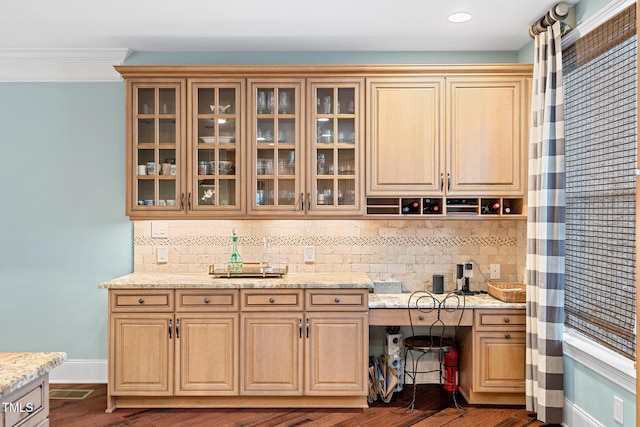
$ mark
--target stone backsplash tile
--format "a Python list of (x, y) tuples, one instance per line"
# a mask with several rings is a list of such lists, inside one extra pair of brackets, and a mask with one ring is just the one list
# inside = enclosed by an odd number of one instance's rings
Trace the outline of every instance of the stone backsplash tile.
[[(489, 264), (496, 263), (501, 264), (501, 281), (522, 281), (524, 276), (526, 245), (526, 220), (468, 221), (348, 220), (213, 220), (209, 221), (168, 221), (168, 238), (151, 238), (151, 221), (136, 221), (134, 225), (134, 272), (206, 273), (209, 264), (224, 264), (229, 253), (231, 229), (238, 229), (240, 253), (245, 261), (259, 262), (264, 237), (268, 238), (271, 250), (275, 255), (288, 263), (290, 271), (310, 272), (319, 271), (339, 272), (358, 271), (366, 272), (373, 281), (395, 280), (401, 281), (406, 291), (429, 288), (433, 274), (445, 274), (445, 289), (454, 289), (455, 264), (469, 262), (474, 263), (474, 276), (471, 280), (471, 289), (486, 289), (484, 276), (489, 277)], [(166, 245), (169, 249), (169, 263), (157, 264), (155, 248)], [(316, 251), (316, 263), (304, 263), (304, 246), (314, 246)]]

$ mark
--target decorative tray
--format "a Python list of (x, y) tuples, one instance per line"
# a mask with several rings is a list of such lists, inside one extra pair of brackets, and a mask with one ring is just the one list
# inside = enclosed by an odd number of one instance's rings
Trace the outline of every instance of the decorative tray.
[(524, 283), (514, 282), (488, 282), (488, 293), (492, 296), (504, 302), (509, 302), (522, 303), (526, 302), (526, 286)]
[(282, 277), (288, 273), (288, 264), (283, 268), (274, 268), (268, 264), (248, 262), (250, 263), (243, 263), (242, 267), (240, 272), (232, 272), (230, 266), (226, 265), (222, 268), (215, 268), (214, 264), (209, 265), (209, 275), (218, 278), (277, 278)]

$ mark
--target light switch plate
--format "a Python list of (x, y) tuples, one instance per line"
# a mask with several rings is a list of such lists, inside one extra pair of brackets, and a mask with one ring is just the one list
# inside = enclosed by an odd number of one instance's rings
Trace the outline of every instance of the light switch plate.
[(168, 223), (165, 221), (152, 221), (151, 224), (151, 237), (154, 238), (167, 238), (168, 236)]
[(168, 247), (164, 246), (160, 246), (156, 248), (157, 258), (157, 262), (160, 263), (168, 263)]
[(305, 246), (304, 249), (304, 262), (307, 263), (314, 263), (315, 261), (315, 246)]

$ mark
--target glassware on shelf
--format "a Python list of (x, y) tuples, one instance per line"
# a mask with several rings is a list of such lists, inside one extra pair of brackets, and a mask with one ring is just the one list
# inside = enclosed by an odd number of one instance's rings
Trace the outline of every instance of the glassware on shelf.
[(264, 91), (259, 91), (258, 93), (258, 97), (257, 104), (258, 114), (264, 114), (266, 109), (266, 95)]
[(273, 114), (274, 112), (275, 101), (274, 98), (274, 94), (273, 92), (269, 92), (269, 94), (267, 102), (267, 110), (268, 114)]
[(279, 113), (284, 114), (288, 114), (289, 112), (289, 101), (287, 92), (283, 91), (281, 93), (280, 91), (279, 102)]
[(329, 96), (325, 96), (323, 99), (323, 110), (324, 114), (330, 114), (331, 112), (331, 97)]

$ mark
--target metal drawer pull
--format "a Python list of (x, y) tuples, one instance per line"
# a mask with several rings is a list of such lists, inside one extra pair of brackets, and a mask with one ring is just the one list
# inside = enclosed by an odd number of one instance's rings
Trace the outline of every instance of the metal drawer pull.
[(270, 304), (271, 303), (274, 303), (275, 301), (275, 297), (274, 299), (273, 297), (269, 299)]
[(511, 322), (509, 321), (511, 320), (507, 317), (508, 318), (504, 318), (504, 322), (507, 323)]
[(173, 338), (172, 337), (172, 321), (170, 318), (168, 324), (168, 329), (169, 339)]
[(423, 321), (424, 320), (424, 316), (420, 315), (419, 318), (420, 321)]
[(181, 319), (177, 319), (176, 322), (176, 338), (178, 339), (180, 338), (179, 334), (180, 320)]
[(144, 304), (144, 299), (140, 298), (138, 302), (140, 303), (138, 304)]
[(505, 334), (505, 339), (510, 339), (510, 334)]
[(310, 329), (309, 319), (306, 319), (306, 337), (309, 338), (309, 327)]
[(340, 298), (336, 297), (334, 301), (337, 303), (340, 303)]
[(299, 338), (302, 338), (302, 319), (300, 319), (299, 322)]
[(204, 298), (204, 303), (207, 304), (210, 302), (209, 298), (204, 297), (206, 298)]

